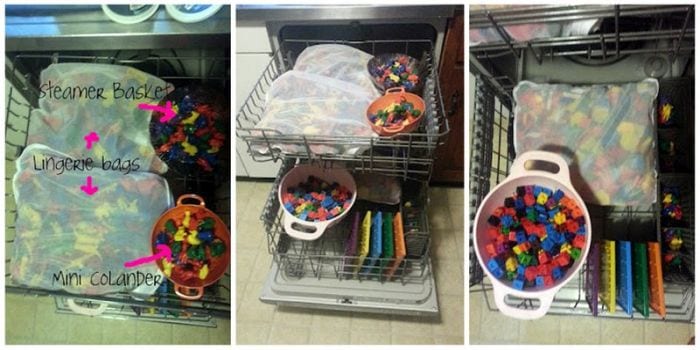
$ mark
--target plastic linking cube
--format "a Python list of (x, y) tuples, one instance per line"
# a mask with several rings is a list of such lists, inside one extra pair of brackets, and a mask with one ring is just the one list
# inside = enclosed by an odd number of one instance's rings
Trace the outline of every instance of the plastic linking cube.
[(302, 220), (313, 222), (324, 221), (332, 219), (349, 208), (352, 200), (352, 193), (345, 187), (337, 183), (329, 183), (319, 178), (313, 176), (309, 176), (306, 182), (300, 183), (295, 187), (288, 187), (287, 192), (282, 195), (283, 205), (285, 210)]
[(489, 241), (483, 248), (488, 257), (487, 268), (495, 278), (508, 281), (513, 288), (520, 290), (531, 288), (545, 288), (553, 285), (559, 280), (566, 278), (567, 272), (581, 257), (582, 251), (586, 246), (588, 238), (585, 217), (582, 210), (574, 199), (568, 196), (560, 189), (553, 190), (544, 186), (531, 185), (517, 187), (515, 195), (504, 198), (503, 205), (496, 208), (487, 219)]

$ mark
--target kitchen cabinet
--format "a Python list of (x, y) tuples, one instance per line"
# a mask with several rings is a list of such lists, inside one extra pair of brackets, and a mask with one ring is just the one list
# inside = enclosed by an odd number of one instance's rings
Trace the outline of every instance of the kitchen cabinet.
[[(236, 85), (236, 110), (240, 109), (248, 95), (252, 91), (263, 72), (267, 67), (272, 56), (272, 50), (267, 30), (263, 21), (239, 21), (236, 27), (236, 70), (237, 74)], [(255, 162), (247, 151), (247, 145), (237, 138), (236, 143), (236, 176), (256, 178), (275, 178), (280, 166), (279, 162)]]
[(463, 183), (464, 179), (464, 50), (464, 14), (458, 14), (448, 22), (448, 27), (442, 51), (440, 66), (440, 80), (443, 102), (447, 119), (449, 123), (451, 131), (446, 143), (437, 148), (433, 176), (431, 180), (435, 182)]

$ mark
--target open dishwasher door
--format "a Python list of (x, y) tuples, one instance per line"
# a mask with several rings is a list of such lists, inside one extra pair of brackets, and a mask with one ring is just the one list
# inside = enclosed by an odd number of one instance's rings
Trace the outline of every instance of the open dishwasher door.
[[(420, 315), (436, 315), (438, 311), (437, 291), (428, 249), (429, 245), (428, 220), (425, 203), (427, 188), (421, 188), (411, 200), (403, 200), (404, 204), (397, 206), (383, 206), (382, 210), (400, 210), (406, 246), (406, 257), (397, 266), (391, 277), (383, 270), (366, 270), (357, 256), (346, 252), (348, 238), (352, 237), (352, 219), (346, 219), (336, 226), (327, 230), (319, 240), (306, 241), (293, 238), (284, 232), (283, 217), (277, 195), (280, 179), (294, 166), (294, 162), (287, 160), (283, 165), (268, 197), (262, 217), (267, 234), (268, 247), (273, 257), (271, 268), (266, 278), (260, 298), (263, 302), (281, 305), (362, 312)], [(377, 208), (374, 204), (367, 202), (357, 202), (348, 216), (352, 217), (357, 212), (365, 213), (365, 209)], [(388, 265), (394, 263), (393, 259), (377, 258), (378, 265)], [(411, 206), (407, 207), (404, 202), (412, 202)], [(404, 199), (408, 196), (404, 190)]]

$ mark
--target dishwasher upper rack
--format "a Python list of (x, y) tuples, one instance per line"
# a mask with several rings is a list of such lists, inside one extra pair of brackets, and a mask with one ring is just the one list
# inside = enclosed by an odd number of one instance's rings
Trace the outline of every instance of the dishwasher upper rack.
[[(283, 209), (280, 205), (277, 194), (282, 177), (295, 166), (296, 160), (286, 159), (282, 165), (265, 203), (261, 217), (267, 238), (268, 251), (287, 277), (298, 278), (311, 276), (318, 279), (354, 279), (379, 281), (383, 283), (422, 283), (429, 275), (429, 248), (430, 241), (427, 212), (424, 208), (427, 198), (427, 189), (426, 185), (412, 202), (415, 209), (409, 213), (402, 205), (401, 213), (403, 217), (412, 216), (415, 220), (404, 222), (404, 237), (407, 253), (402, 263), (397, 267), (392, 279), (387, 279), (382, 271), (374, 269), (357, 275), (354, 271), (359, 267), (356, 256), (345, 255), (345, 243), (351, 229), (351, 217), (357, 208), (353, 209), (339, 224), (329, 229), (317, 240), (307, 241), (293, 238), (285, 233), (283, 223)], [(393, 258), (376, 258), (376, 264), (381, 266), (393, 263)]]
[[(694, 54), (694, 6), (687, 4), (665, 5), (538, 5), (501, 9), (479, 9), (470, 11), (470, 29), (492, 28), (501, 40), (470, 46), (470, 60), (479, 62), (482, 70), (492, 77), (492, 82), (500, 88), (503, 93), (510, 92), (521, 77), (523, 62), (529, 52), (539, 66), (558, 57), (577, 58), (597, 63), (613, 62), (626, 55), (645, 54), (667, 55), (669, 64), (674, 64), (679, 56)], [(607, 30), (602, 30), (598, 33), (565, 37), (538, 38), (527, 41), (520, 41), (513, 39), (503, 27), (510, 25), (537, 24), (546, 24), (589, 19), (612, 19), (614, 24)], [(620, 27), (620, 20), (642, 18), (654, 22), (653, 28), (633, 31), (623, 31)], [(508, 59), (511, 65), (517, 68), (512, 72), (506, 72), (498, 68), (494, 61)], [(692, 59), (687, 61), (684, 71), (692, 63)]]
[[(492, 84), (490, 80), (480, 74), (475, 74), (475, 88), (474, 115), (470, 153), (470, 218), (469, 273), (470, 293), (483, 293), (488, 309), (492, 311), (499, 311), (491, 302), (493, 296), (491, 282), (485, 275), (477, 259), (473, 241), (473, 226), (477, 208), (490, 190), (507, 177), (509, 168), (515, 156), (513, 145), (513, 128), (514, 122), (513, 103), (510, 96), (502, 94), (500, 89)], [(694, 321), (694, 277), (683, 271), (667, 272), (664, 276), (664, 286), (667, 312), (665, 320), (653, 312), (647, 320), (659, 320), (689, 322)], [(577, 276), (564, 286), (555, 298), (549, 313), (565, 315), (592, 315), (587, 302), (587, 290), (584, 283), (588, 265), (586, 263)], [(647, 208), (589, 206), (592, 225), (605, 231), (613, 228), (605, 226), (609, 219), (623, 220), (639, 219), (646, 220), (658, 220), (659, 206), (655, 204)], [(510, 306), (529, 309), (538, 307), (538, 301), (508, 296), (505, 301)], [(646, 319), (636, 310), (631, 316), (621, 311), (610, 313), (598, 302), (598, 317), (620, 317)], [(694, 247), (693, 227), (684, 230), (691, 233), (683, 236), (684, 240), (689, 240), (688, 246)], [(691, 214), (694, 210), (693, 203), (687, 200), (688, 210)], [(690, 225), (695, 225), (691, 215)]]
[[(247, 144), (247, 151), (255, 161), (276, 161), (287, 157), (291, 158), (310, 159), (333, 162), (344, 162), (347, 168), (362, 171), (371, 171), (404, 178), (425, 181), (430, 179), (436, 146), (444, 143), (450, 129), (445, 113), (437, 73), (437, 62), (434, 62), (434, 48), (431, 40), (372, 40), (356, 41), (284, 39), (277, 50), (272, 54), (272, 58), (243, 104), (236, 118), (236, 135)], [(401, 52), (419, 58), (426, 67), (427, 75), (422, 94), (426, 104), (424, 120), (416, 131), (392, 137), (320, 136), (298, 134), (283, 134), (277, 130), (256, 128), (265, 110), (266, 95), (274, 80), (287, 71), (293, 69), (296, 58), (292, 48), (306, 47), (318, 44), (340, 44), (352, 46), (373, 54)], [(313, 148), (324, 145), (333, 147), (340, 146), (367, 149), (362, 153), (353, 155), (338, 153), (316, 153)], [(281, 150), (279, 146), (291, 146), (294, 150)], [(256, 151), (256, 145), (268, 151), (264, 153)]]
[[(134, 66), (169, 81), (189, 82), (190, 81), (213, 82), (223, 87), (229, 84), (228, 57), (178, 56), (174, 51), (171, 56), (156, 55), (150, 52), (140, 51), (138, 57), (120, 58), (116, 55), (108, 56), (60, 53), (46, 54), (20, 53), (8, 53), (6, 64), (6, 77), (16, 88), (10, 86), (6, 94), (6, 139), (5, 164), (6, 172), (5, 183), (7, 189), (11, 189), (15, 162), (26, 146), (29, 124), (32, 110), (38, 107), (38, 72), (53, 63), (74, 62), (116, 64)], [(200, 304), (185, 304), (172, 292), (142, 301), (135, 300), (127, 293), (116, 293), (104, 295), (77, 295), (58, 290), (47, 290), (13, 284), (10, 273), (5, 274), (6, 292), (31, 296), (53, 296), (59, 306), (59, 299), (74, 299), (77, 303), (106, 304), (108, 308), (103, 317), (132, 318), (160, 322), (208, 326), (216, 326), (215, 318), (230, 318), (230, 273), (227, 272), (216, 284), (207, 288)], [(226, 185), (230, 180), (219, 178), (191, 176), (176, 173), (168, 179), (171, 186), (176, 185), (186, 189), (203, 190), (210, 187)], [(7, 210), (6, 211), (5, 244), (11, 246), (14, 242), (17, 213), (13, 191), (5, 193)], [(209, 202), (214, 206), (213, 211), (229, 224), (230, 220), (230, 213), (226, 211), (231, 196), (227, 195)], [(186, 73), (183, 62), (194, 62), (198, 72)], [(142, 308), (157, 311), (147, 317), (139, 312), (134, 312), (135, 308)], [(173, 312), (190, 315), (187, 317), (172, 317)], [(5, 269), (9, 272), (10, 256), (5, 261)], [(179, 64), (180, 70), (174, 67)]]

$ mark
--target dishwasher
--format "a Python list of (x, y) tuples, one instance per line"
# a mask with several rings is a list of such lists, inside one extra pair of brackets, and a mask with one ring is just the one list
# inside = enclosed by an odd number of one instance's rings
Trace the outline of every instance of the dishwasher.
[[(6, 6), (6, 151), (5, 156), (6, 188), (12, 189), (15, 162), (26, 148), (33, 111), (39, 108), (41, 73), (51, 65), (59, 63), (100, 64), (104, 66), (127, 67), (142, 71), (167, 81), (175, 88), (193, 85), (209, 86), (227, 96), (230, 90), (230, 7), (225, 6), (205, 24), (184, 24), (169, 17), (164, 9), (155, 5), (151, 20), (127, 25), (116, 23), (107, 18), (99, 6)], [(161, 284), (155, 293), (136, 295), (126, 291), (103, 294), (76, 294), (17, 283), (10, 273), (18, 212), (13, 191), (9, 190), (6, 195), (6, 234), (5, 289), (7, 294), (18, 294), (27, 297), (53, 297), (57, 313), (77, 314), (117, 319), (126, 319), (208, 327), (217, 327), (217, 319), (230, 319), (230, 275), (228, 271), (215, 283), (207, 287), (199, 300), (187, 301), (175, 294), (171, 281)], [(173, 166), (164, 176), (175, 197), (187, 193), (198, 193), (206, 200), (208, 207), (230, 226), (230, 191), (229, 162), (223, 161), (221, 171), (207, 174), (188, 172)], [(149, 232), (152, 227), (142, 227), (139, 231)]]
[[(380, 7), (351, 6), (347, 7), (322, 6), (299, 9), (276, 9), (272, 6), (238, 6), (237, 21), (264, 20), (273, 50), (269, 62), (243, 102), (236, 118), (236, 132), (243, 145), (238, 147), (239, 156), (249, 157), (258, 162), (274, 161), (281, 164), (261, 213), (264, 232), (242, 232), (238, 234), (265, 234), (268, 253), (274, 257), (259, 298), (263, 302), (279, 305), (360, 312), (437, 316), (439, 309), (430, 256), (430, 232), (427, 215), (429, 200), (427, 190), (437, 146), (444, 142), (450, 130), (445, 114), (437, 74), (438, 55), (446, 20), (453, 10), (452, 6)], [(425, 101), (425, 118), (416, 131), (395, 137), (327, 136), (283, 133), (258, 126), (264, 114), (266, 97), (274, 82), (292, 69), (304, 50), (321, 44), (339, 44), (359, 49), (372, 56), (398, 53), (417, 58), (426, 67), (425, 82), (420, 93)], [(306, 240), (290, 237), (283, 225), (285, 209), (278, 198), (281, 179), (295, 166), (301, 164), (312, 164), (326, 169), (338, 166), (349, 171), (354, 175), (388, 175), (402, 180), (401, 204), (379, 208), (401, 213), (406, 249), (405, 259), (397, 266), (393, 279), (386, 278), (380, 268), (355, 276), (351, 271), (359, 266), (356, 255), (347, 251), (346, 246), (351, 230), (351, 219), (345, 219), (315, 240)], [(364, 151), (353, 154), (321, 152), (317, 145), (363, 147)], [(391, 263), (389, 258), (378, 258), (379, 263)]]
[[(478, 260), (474, 237), (476, 211), (490, 190), (507, 177), (523, 135), (517, 131), (531, 114), (517, 114), (529, 107), (521, 92), (529, 86), (572, 86), (585, 89), (594, 84), (620, 84), (652, 78), (658, 80), (658, 99), (650, 106), (653, 110), (650, 154), (656, 160), (647, 174), (652, 174), (655, 201), (636, 204), (603, 204), (586, 201), (592, 225), (592, 244), (585, 264), (557, 293), (548, 310), (548, 314), (605, 317), (623, 319), (686, 322), (694, 322), (694, 202), (694, 5), (627, 5), (525, 6), (471, 6), (470, 11), (470, 70), (473, 75), (470, 157), (470, 218), (469, 283), (471, 296), (482, 295), (489, 311), (498, 311), (490, 294), (495, 285)], [(506, 295), (505, 305), (528, 313), (543, 304), (531, 298)], [(665, 207), (678, 204), (684, 216), (670, 221)], [(667, 106), (673, 106), (675, 122), (670, 124), (662, 116)], [(643, 248), (633, 254), (622, 249), (630, 242)], [(616, 177), (618, 187), (631, 186)], [(579, 110), (569, 105), (557, 105), (563, 109)], [(546, 107), (555, 97), (541, 100)], [(560, 90), (563, 95), (576, 92), (572, 90)], [(617, 243), (617, 251), (606, 245)], [(618, 85), (606, 85), (610, 90)]]

